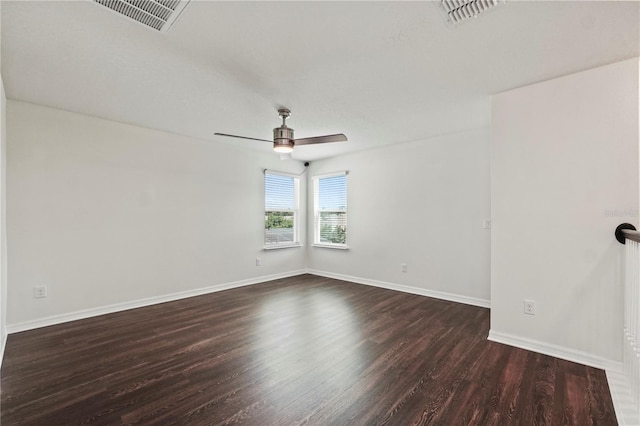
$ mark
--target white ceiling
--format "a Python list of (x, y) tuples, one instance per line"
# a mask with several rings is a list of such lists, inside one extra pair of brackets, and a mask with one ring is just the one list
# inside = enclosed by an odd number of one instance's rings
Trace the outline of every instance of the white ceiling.
[(1, 1), (2, 27), (2, 73), (7, 97), (203, 139), (270, 151), (270, 144), (215, 137), (214, 131), (271, 139), (271, 129), (279, 124), (276, 109), (284, 105), (293, 111), (288, 124), (296, 130), (296, 138), (343, 132), (349, 137), (349, 142), (296, 147), (293, 158), (311, 160), (377, 146), (421, 139), (490, 125), (490, 94), (640, 55), (640, 2), (512, 1), (453, 29), (446, 25), (435, 2), (220, 2), (192, 1), (169, 33), (160, 33), (118, 15), (91, 1), (5, 1)]

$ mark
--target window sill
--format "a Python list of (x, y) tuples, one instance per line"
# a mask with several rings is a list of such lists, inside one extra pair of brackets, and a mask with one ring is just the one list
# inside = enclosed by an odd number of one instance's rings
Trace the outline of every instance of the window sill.
[(324, 248), (342, 250), (347, 250), (349, 249), (348, 246), (344, 245), (321, 244), (320, 244), (312, 244), (313, 247)]
[(263, 250), (270, 250), (285, 249), (289, 248), (302, 247), (302, 244), (298, 243), (291, 243), (293, 244), (281, 245), (276, 245), (264, 246)]

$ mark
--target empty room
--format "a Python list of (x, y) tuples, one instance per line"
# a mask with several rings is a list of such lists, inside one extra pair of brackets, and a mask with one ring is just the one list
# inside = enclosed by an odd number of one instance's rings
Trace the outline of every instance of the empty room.
[(258, 1), (147, 0), (1, 1), (0, 6), (0, 423), (4, 425), (458, 425), (640, 425), (640, 111), (640, 1), (515, 1), (505, 0), (377, 1)]

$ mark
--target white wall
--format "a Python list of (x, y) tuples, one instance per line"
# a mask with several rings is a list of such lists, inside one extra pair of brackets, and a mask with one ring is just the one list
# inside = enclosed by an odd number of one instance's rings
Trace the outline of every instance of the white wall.
[[(21, 102), (8, 100), (8, 131), (7, 205), (9, 248), (8, 324), (14, 326), (31, 322), (37, 326), (38, 321), (87, 309), (92, 309), (228, 283), (282, 275), (306, 268), (304, 248), (263, 251), (264, 201), (263, 168), (299, 173), (304, 167), (298, 161), (282, 161), (272, 154), (243, 150), (233, 146), (194, 139)], [(48, 298), (33, 298), (33, 286), (48, 285)], [(255, 267), (256, 256), (262, 258), (262, 267)]]
[(0, 110), (1, 114), (0, 127), (0, 365), (2, 361), (7, 335), (7, 259), (6, 204), (6, 143), (7, 139), (6, 118), (6, 98), (2, 78), (0, 75)]
[[(311, 176), (348, 169), (348, 251), (313, 247), (309, 248), (309, 266), (312, 271), (318, 271), (335, 276), (346, 276), (357, 281), (405, 289), (422, 294), (439, 295), (432, 292), (448, 293), (441, 296), (467, 302), (487, 305), (490, 298), (490, 231), (483, 228), (483, 220), (490, 218), (489, 145), (490, 129), (485, 129), (426, 140), (389, 146), (355, 153), (312, 163), (309, 174), (309, 223), (313, 223), (313, 203)], [(401, 273), (401, 263), (408, 264), (408, 273)], [(313, 241), (313, 231), (310, 226), (308, 236), (309, 241)]]
[[(491, 338), (523, 346), (529, 345), (542, 352), (562, 353), (566, 357), (601, 365), (601, 360), (621, 360), (623, 307), (622, 301), (621, 258), (623, 247), (612, 237), (616, 226), (624, 221), (638, 225), (638, 60), (634, 59), (513, 90), (494, 96), (492, 100), (492, 130), (491, 202), (493, 223), (491, 247), (491, 291), (492, 297)], [(524, 298), (536, 300), (536, 316), (523, 315)]]

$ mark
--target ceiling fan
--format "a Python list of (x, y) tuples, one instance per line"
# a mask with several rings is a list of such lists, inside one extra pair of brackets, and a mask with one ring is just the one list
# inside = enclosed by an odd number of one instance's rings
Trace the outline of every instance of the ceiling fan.
[(337, 134), (320, 136), (297, 139), (294, 139), (294, 129), (290, 128), (286, 126), (286, 120), (291, 114), (289, 109), (283, 108), (278, 110), (278, 114), (282, 119), (282, 125), (273, 129), (273, 141), (269, 140), (219, 133), (215, 133), (215, 135), (229, 137), (268, 142), (273, 143), (274, 151), (280, 153), (286, 154), (292, 152), (295, 145), (304, 145), (347, 141), (347, 137), (343, 134)]

